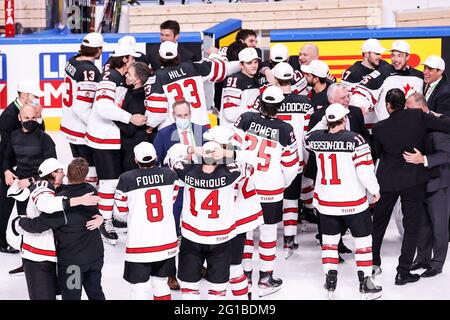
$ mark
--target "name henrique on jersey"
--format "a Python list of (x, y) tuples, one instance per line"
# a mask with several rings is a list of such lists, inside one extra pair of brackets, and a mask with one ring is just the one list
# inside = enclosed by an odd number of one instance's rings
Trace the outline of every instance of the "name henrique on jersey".
[(250, 77), (241, 72), (229, 76), (225, 79), (222, 94), (221, 107), (219, 116), (221, 125), (231, 128), (242, 113), (246, 112), (253, 108), (255, 102), (260, 93), (258, 82), (256, 78)]
[(305, 140), (307, 150), (314, 152), (318, 167), (314, 192), (313, 206), (322, 214), (340, 216), (354, 214), (364, 211), (368, 208), (367, 190), (372, 194), (377, 194), (380, 189), (375, 175), (373, 162), (370, 147), (362, 136), (353, 132), (344, 130), (334, 134), (330, 133), (326, 130), (313, 131)]
[(422, 94), (423, 88), (423, 73), (415, 69), (408, 67), (406, 70), (398, 71), (391, 65), (387, 65), (372, 72), (363, 79), (355, 88), (350, 101), (350, 105), (361, 107), (369, 111), (364, 117), (367, 128), (371, 129), (376, 122), (386, 119), (389, 115), (386, 109), (385, 100), (386, 95), (389, 90), (395, 88), (401, 89), (407, 95), (411, 89)]
[(282, 200), (284, 189), (289, 186), (298, 173), (299, 159), (297, 142), (291, 125), (279, 119), (266, 117), (258, 112), (245, 112), (237, 121), (235, 125), (235, 134), (233, 138), (234, 142), (244, 150), (251, 151), (257, 163), (254, 164), (255, 169), (254, 180), (257, 192), (261, 197), (261, 202), (276, 202)]
[(120, 149), (121, 142), (120, 135), (120, 130), (113, 121), (119, 121), (128, 124), (131, 117), (131, 114), (121, 108), (127, 89), (125, 86), (123, 77), (116, 69), (108, 69), (108, 71), (104, 71), (101, 77), (101, 80), (98, 85), (94, 104), (90, 115), (86, 132), (86, 137), (87, 145), (96, 149), (116, 150)]
[(86, 144), (85, 138), (86, 128), (96, 92), (98, 83), (100, 76), (100, 72), (93, 62), (87, 60), (77, 61), (78, 55), (71, 58), (67, 63), (65, 67), (65, 91), (63, 92), (62, 107), (62, 113), (60, 129), (63, 134), (70, 143), (80, 145)]
[[(254, 169), (249, 165), (236, 162), (226, 165), (219, 165), (212, 174), (203, 173), (201, 164), (189, 164), (180, 159), (174, 161), (173, 168), (177, 173), (179, 178), (184, 184), (183, 205), (181, 219), (181, 232), (184, 237), (194, 242), (204, 244), (218, 244), (231, 240), (236, 234), (236, 220), (235, 185), (250, 176)], [(256, 220), (259, 216), (255, 215), (252, 219)]]
[(175, 101), (184, 100), (191, 102), (191, 121), (200, 125), (209, 125), (210, 121), (208, 116), (204, 85), (204, 81), (219, 82), (226, 78), (227, 62), (217, 59), (200, 62), (184, 62), (179, 65), (160, 69), (156, 71), (155, 77), (150, 78), (147, 82), (145, 86), (151, 90), (146, 89), (146, 93), (150, 93), (146, 98), (145, 104), (146, 108), (147, 124), (151, 127), (157, 127), (160, 129), (174, 122), (172, 115), (172, 106)]
[[(296, 140), (302, 142), (306, 133), (309, 129), (309, 122), (313, 109), (309, 99), (305, 96), (293, 94), (285, 94), (285, 98), (282, 103), (282, 104), (278, 110), (277, 118), (286, 122), (290, 124), (293, 128)], [(299, 168), (298, 173), (302, 173), (305, 163), (305, 159), (307, 159), (307, 151), (302, 149), (299, 153)]]
[[(26, 210), (28, 218), (34, 218), (38, 217), (43, 213), (53, 213), (63, 210), (63, 197), (59, 197), (55, 196), (55, 188), (51, 183), (45, 180), (37, 180), (30, 188), (30, 195)], [(39, 262), (46, 261), (57, 262), (57, 257), (53, 232), (51, 228), (41, 233), (34, 233), (24, 232), (23, 236), (22, 251), (22, 257), (29, 260)]]
[(176, 229), (173, 214), (173, 205), (177, 195), (178, 191), (177, 175), (173, 171), (166, 167), (154, 167), (152, 168), (131, 170), (121, 175), (118, 184), (114, 197), (116, 206), (121, 215), (127, 217), (127, 222), (128, 228), (125, 260), (131, 262), (149, 262), (165, 260), (176, 255), (178, 251)]

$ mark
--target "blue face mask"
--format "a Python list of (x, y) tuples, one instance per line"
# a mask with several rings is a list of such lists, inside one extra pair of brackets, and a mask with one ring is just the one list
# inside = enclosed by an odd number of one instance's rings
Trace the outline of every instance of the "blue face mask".
[(190, 125), (190, 119), (183, 119), (175, 118), (175, 122), (178, 129), (179, 128), (181, 130), (186, 130)]
[(40, 103), (40, 99), (38, 97), (37, 99), (33, 99), (31, 103), (33, 106), (33, 107), (37, 107)]

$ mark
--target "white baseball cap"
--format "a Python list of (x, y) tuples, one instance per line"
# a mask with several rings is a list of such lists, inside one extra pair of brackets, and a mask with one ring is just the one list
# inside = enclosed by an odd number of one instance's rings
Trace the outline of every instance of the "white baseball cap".
[(305, 73), (309, 73), (314, 75), (320, 78), (325, 78), (327, 77), (329, 72), (329, 68), (327, 64), (325, 62), (318, 60), (312, 60), (310, 64), (308, 65), (301, 65), (301, 71)]
[(240, 51), (238, 55), (239, 61), (240, 62), (250, 62), (254, 60), (255, 59), (260, 59), (255, 48), (244, 48), (244, 49)]
[(432, 55), (428, 57), (427, 58), (423, 64), (431, 68), (435, 68), (444, 71), (445, 69), (445, 62), (441, 57), (434, 55)]
[(163, 59), (170, 60), (176, 58), (178, 54), (178, 43), (169, 41), (165, 41), (161, 43), (159, 50), (159, 54)]
[(383, 47), (382, 47), (378, 39), (373, 39), (373, 38), (365, 40), (362, 46), (362, 53), (369, 52), (373, 52), (379, 54), (380, 54), (388, 50)]
[(96, 32), (91, 32), (93, 33), (89, 33), (83, 38), (82, 43), (83, 46), (95, 48), (103, 47), (103, 46), (105, 43), (102, 35), (101, 34)]
[(137, 47), (136, 46), (136, 40), (134, 36), (127, 35), (122, 37), (118, 40), (118, 45), (127, 45), (133, 48)]
[(48, 158), (42, 162), (38, 169), (38, 173), (40, 177), (43, 177), (59, 169), (63, 169), (63, 167), (57, 159), (53, 158)]
[(119, 57), (132, 56), (136, 58), (140, 57), (142, 55), (141, 54), (136, 52), (134, 47), (131, 47), (130, 44), (124, 43), (123, 45), (119, 45), (111, 55), (111, 57)]
[(28, 199), (30, 192), (28, 188), (21, 189), (18, 185), (19, 179), (16, 179), (12, 185), (8, 188), (7, 193), (7, 197), (10, 197), (18, 201), (22, 202)]
[(292, 67), (288, 63), (284, 62), (279, 62), (272, 70), (274, 77), (281, 80), (289, 80), (293, 78), (294, 71)]
[(287, 61), (288, 57), (288, 48), (284, 44), (278, 43), (279, 44), (275, 44), (270, 50), (270, 60), (274, 62), (282, 62)]
[(18, 92), (25, 93), (29, 93), (39, 98), (43, 96), (45, 94), (41, 90), (37, 82), (26, 80), (18, 84), (17, 89)]
[(402, 40), (398, 40), (393, 42), (392, 47), (390, 51), (397, 51), (407, 53), (409, 54), (410, 52), (410, 46), (406, 41)]
[(285, 98), (283, 92), (281, 88), (276, 86), (270, 86), (266, 89), (265, 89), (262, 95), (262, 96), (261, 100), (267, 103), (278, 103), (282, 102)]
[(218, 125), (220, 126), (211, 127), (208, 131), (204, 132), (203, 137), (207, 140), (214, 141), (220, 144), (226, 144), (230, 143), (232, 138), (234, 135), (234, 131), (230, 128), (223, 126)]
[(332, 103), (334, 104), (329, 105), (325, 112), (325, 116), (327, 121), (331, 122), (335, 122), (343, 118), (349, 113), (349, 109), (345, 108), (342, 104), (336, 103)]
[(154, 147), (151, 143), (143, 141), (134, 147), (134, 154), (137, 161), (141, 163), (148, 163), (155, 160), (157, 158), (156, 151)]

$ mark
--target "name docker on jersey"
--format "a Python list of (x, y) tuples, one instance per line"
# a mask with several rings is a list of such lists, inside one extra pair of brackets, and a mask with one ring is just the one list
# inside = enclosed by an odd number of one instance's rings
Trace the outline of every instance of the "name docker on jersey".
[(136, 182), (137, 186), (143, 186), (156, 184), (160, 184), (164, 182), (164, 175), (162, 174), (158, 174), (156, 175), (142, 176), (136, 177)]
[(310, 141), (306, 143), (308, 147), (316, 151), (353, 151), (355, 148), (355, 142), (345, 141)]
[(272, 128), (253, 122), (251, 122), (248, 132), (255, 134), (255, 135), (265, 137), (271, 140), (278, 141), (279, 139), (279, 129), (276, 129)]
[(195, 187), (206, 188), (214, 188), (223, 187), (227, 185), (227, 181), (226, 177), (222, 177), (210, 179), (198, 179), (194, 177), (187, 175), (186, 175), (184, 181), (188, 184)]
[(311, 106), (311, 104), (309, 103), (300, 103), (289, 102), (285, 103), (282, 103), (278, 111), (279, 113), (282, 112), (301, 112), (306, 113), (310, 110)]
[(181, 68), (177, 70), (168, 71), (168, 75), (171, 80), (178, 78), (180, 78), (187, 75), (187, 73)]

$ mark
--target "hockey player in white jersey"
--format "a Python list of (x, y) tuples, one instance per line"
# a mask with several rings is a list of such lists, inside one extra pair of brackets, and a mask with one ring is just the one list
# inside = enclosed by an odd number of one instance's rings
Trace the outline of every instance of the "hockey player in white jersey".
[(89, 119), (86, 131), (86, 138), (87, 144), (91, 149), (93, 155), (99, 182), (99, 195), (101, 200), (98, 206), (100, 212), (104, 218), (104, 223), (100, 228), (103, 239), (108, 243), (115, 245), (118, 237), (112, 224), (112, 218), (114, 199), (114, 195), (118, 180), (121, 173), (121, 160), (120, 149), (121, 145), (120, 132), (120, 128), (113, 122), (118, 121), (128, 124), (130, 122), (137, 126), (143, 126), (147, 120), (143, 114), (132, 114), (120, 108), (127, 90), (125, 86), (124, 76), (130, 66), (134, 61), (134, 57), (138, 56), (134, 49), (125, 45), (117, 47), (110, 61), (110, 68), (104, 71), (97, 88), (95, 99)]
[(177, 43), (166, 41), (160, 44), (159, 54), (161, 63), (163, 67), (155, 72), (155, 76), (149, 79), (146, 84), (147, 97), (145, 102), (146, 106), (147, 125), (152, 128), (158, 127), (160, 129), (174, 122), (171, 109), (174, 101), (185, 100), (191, 102), (191, 119), (193, 123), (209, 126), (210, 124), (206, 102), (204, 81), (217, 82), (223, 81), (227, 74), (231, 74), (239, 71), (238, 61), (228, 62), (218, 58), (208, 59), (201, 62), (180, 62)]
[(221, 105), (219, 117), (220, 119), (220, 125), (232, 128), (234, 124), (241, 114), (250, 110), (253, 106), (260, 93), (259, 86), (256, 76), (260, 59), (257, 54), (257, 51), (253, 48), (245, 48), (238, 53), (241, 70), (240, 72), (233, 74), (225, 79), (223, 87)]
[(115, 195), (115, 202), (122, 218), (127, 218), (128, 229), (125, 259), (124, 279), (131, 284), (131, 298), (147, 300), (151, 297), (151, 291), (148, 282), (150, 280), (154, 300), (171, 300), (170, 288), (167, 283), (168, 276), (175, 273), (175, 257), (178, 252), (175, 222), (173, 214), (173, 204), (178, 192), (178, 177), (173, 171), (166, 167), (155, 166), (156, 158), (156, 151), (152, 144), (147, 142), (142, 142), (134, 148), (135, 159), (140, 168), (126, 172), (120, 176)]
[[(258, 286), (260, 297), (281, 290), (282, 280), (273, 277), (276, 256), (277, 224), (282, 221), (283, 201), (284, 190), (292, 183), (298, 172), (299, 160), (297, 143), (292, 126), (276, 117), (279, 108), (285, 97), (280, 87), (271, 86), (264, 91), (258, 103), (258, 112), (249, 112), (242, 114), (235, 124), (236, 132), (234, 139), (244, 150), (250, 150), (257, 160), (257, 164), (255, 168), (254, 180), (257, 192), (261, 197), (261, 202), (264, 218), (264, 224), (259, 227), (260, 232), (259, 253), (261, 264)], [(253, 232), (248, 232), (247, 237), (248, 241), (245, 250), (243, 264), (248, 279), (252, 279), (252, 272)]]
[(69, 143), (73, 157), (83, 157), (89, 162), (89, 173), (85, 180), (96, 187), (97, 183), (97, 177), (91, 150), (87, 147), (85, 138), (87, 125), (94, 101), (94, 99), (100, 77), (100, 72), (93, 62), (101, 57), (103, 44), (103, 38), (101, 34), (97, 33), (90, 33), (84, 37), (81, 44), (79, 53), (70, 59), (65, 66), (65, 90), (63, 94), (62, 105), (62, 110), (60, 130)]
[(306, 147), (315, 154), (318, 165), (314, 195), (313, 206), (321, 213), (320, 225), (322, 232), (322, 262), (326, 278), (325, 287), (331, 299), (336, 288), (337, 282), (337, 267), (339, 262), (338, 245), (341, 235), (342, 224), (346, 224), (355, 239), (356, 250), (355, 257), (360, 285), (359, 288), (364, 300), (380, 297), (382, 288), (372, 283), (372, 223), (367, 196), (367, 192), (373, 195), (375, 202), (380, 198), (379, 192), (380, 188), (376, 179), (370, 147), (361, 135), (345, 130), (346, 115), (350, 112), (340, 104), (334, 103), (327, 108), (325, 117), (328, 123), (328, 129), (314, 131), (309, 134), (305, 141)]
[[(22, 253), (22, 258), (29, 296), (31, 300), (55, 300), (57, 294), (56, 263), (57, 257), (53, 232), (51, 229), (40, 233), (32, 233), (26, 232), (19, 226), (20, 216), (12, 221), (12, 230), (16, 236), (23, 234), (21, 249)], [(69, 198), (61, 196), (55, 196), (55, 189), (62, 184), (62, 180), (64, 176), (62, 165), (54, 158), (49, 158), (42, 163), (39, 167), (39, 179), (33, 183), (28, 192), (30, 197), (27, 207), (27, 218), (33, 218), (38, 217), (42, 212), (47, 213), (53, 213), (58, 211), (62, 211), (70, 207), (81, 205), (91, 206), (98, 203), (99, 198), (89, 193), (79, 197)]]
[[(291, 82), (294, 76), (294, 69), (287, 63), (280, 61), (272, 70), (276, 83), (282, 90), (285, 98), (278, 110), (277, 118), (289, 123), (293, 128), (296, 140), (302, 142), (304, 138), (304, 133), (308, 132), (309, 120), (313, 110), (310, 101), (306, 96), (294, 94), (291, 87)], [(295, 241), (295, 237), (297, 234), (297, 224), (299, 213), (299, 203), (301, 188), (302, 175), (304, 164), (304, 160), (307, 156), (307, 151), (303, 149), (303, 144), (300, 144), (299, 157), (299, 169), (296, 177), (288, 188), (284, 191), (283, 208), (284, 240), (284, 249), (286, 253), (286, 259), (290, 257), (299, 246)]]

